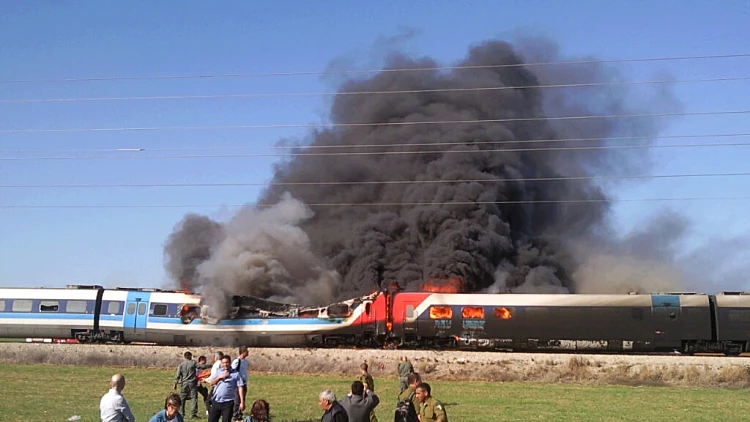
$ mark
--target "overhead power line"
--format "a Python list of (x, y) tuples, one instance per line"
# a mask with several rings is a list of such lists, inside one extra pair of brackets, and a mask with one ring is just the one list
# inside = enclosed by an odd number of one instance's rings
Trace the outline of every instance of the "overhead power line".
[(720, 77), (717, 78), (675, 79), (639, 81), (626, 81), (537, 85), (448, 88), (400, 90), (371, 91), (313, 92), (226, 94), (185, 95), (137, 96), (99, 97), (53, 98), (31, 99), (0, 99), (0, 103), (54, 103), (87, 102), (138, 101), (173, 100), (218, 99), (240, 99), (263, 98), (296, 97), (339, 96), (412, 94), (427, 93), (453, 93), (498, 91), (520, 89), (527, 89), (589, 87), (617, 86), (679, 83), (714, 82), (747, 81), (750, 77)]
[[(750, 200), (750, 196), (734, 196), (730, 197), (686, 197), (664, 198), (628, 198), (594, 199), (543, 200), (491, 201), (467, 201), (445, 202), (394, 202), (372, 203), (311, 203), (306, 205), (312, 207), (383, 207), (406, 206), (454, 206), (477, 205), (503, 205), (526, 204), (551, 204), (555, 203), (566, 204), (589, 204), (615, 202), (655, 202), (678, 201), (701, 201)], [(64, 208), (77, 209), (92, 208), (96, 209), (105, 208), (206, 208), (229, 207), (233, 208), (251, 205), (258, 207), (269, 207), (274, 205), (232, 204), (147, 204), (113, 205), (0, 205), (0, 209), (59, 209)]]
[(299, 76), (314, 75), (335, 75), (381, 73), (419, 72), (426, 71), (486, 69), (541, 66), (591, 64), (606, 64), (636, 62), (648, 62), (725, 59), (750, 57), (750, 53), (739, 53), (733, 54), (681, 56), (614, 59), (594, 60), (576, 60), (552, 62), (542, 62), (482, 65), (437, 66), (405, 68), (355, 70), (298, 71), (282, 72), (228, 73), (215, 73), (184, 75), (119, 76), (99, 77), (33, 79), (15, 79), (0, 80), (0, 84), (84, 82), (123, 81), (182, 79), (250, 78), (255, 77)]
[(451, 120), (383, 122), (363, 123), (327, 123), (290, 124), (250, 125), (187, 126), (164, 126), (142, 127), (56, 129), (1, 129), (0, 133), (64, 133), (87, 132), (113, 132), (136, 131), (208, 130), (253, 129), (302, 128), (362, 127), (403, 126), (447, 124), (495, 123), (539, 121), (582, 120), (587, 119), (624, 118), (663, 117), (710, 115), (724, 115), (749, 114), (750, 110), (732, 110), (728, 111), (677, 112), (659, 113), (644, 113), (601, 115), (514, 118)]
[(0, 153), (83, 153), (106, 152), (164, 152), (187, 151), (237, 151), (260, 150), (303, 150), (357, 148), (380, 148), (403, 147), (477, 145), (545, 143), (583, 142), (598, 141), (633, 140), (670, 139), (699, 138), (748, 137), (750, 133), (708, 133), (706, 134), (645, 136), (595, 137), (525, 140), (470, 141), (401, 143), (365, 144), (331, 144), (309, 145), (259, 145), (248, 147), (191, 147), (169, 148), (151, 148), (139, 147), (117, 148), (44, 149), (26, 149), (0, 150)]
[(750, 176), (750, 172), (743, 173), (709, 173), (687, 174), (647, 175), (601, 176), (540, 177), (529, 178), (464, 179), (450, 180), (394, 180), (370, 181), (288, 182), (271, 182), (267, 183), (257, 182), (213, 183), (145, 183), (95, 184), (55, 184), (33, 185), (0, 185), (0, 188), (139, 188), (164, 187), (168, 188), (177, 187), (236, 187), (259, 186), (330, 186), (361, 185), (408, 185), (431, 184), (480, 183), (538, 182), (559, 181), (623, 180), (628, 179), (661, 179), (684, 178), (721, 177), (733, 177)]
[(413, 155), (436, 154), (473, 154), (511, 152), (560, 151), (606, 150), (625, 149), (691, 148), (700, 147), (727, 147), (750, 146), (750, 142), (737, 142), (733, 143), (705, 143), (661, 145), (629, 145), (558, 147), (534, 148), (481, 149), (475, 150), (441, 150), (387, 151), (349, 152), (314, 152), (292, 153), (242, 154), (184, 155), (142, 155), (138, 154), (128, 155), (93, 156), (53, 156), (31, 157), (0, 157), (0, 161), (51, 161), (74, 160), (123, 159), (180, 159), (231, 158), (273, 157), (312, 156), (363, 156), (386, 155)]

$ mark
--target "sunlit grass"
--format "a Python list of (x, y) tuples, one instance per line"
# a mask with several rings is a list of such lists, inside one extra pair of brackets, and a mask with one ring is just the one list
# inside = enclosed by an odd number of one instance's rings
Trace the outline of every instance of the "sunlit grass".
[[(566, 420), (570, 421), (655, 420), (737, 420), (748, 413), (747, 391), (715, 388), (601, 386), (566, 384), (430, 381), (435, 396), (444, 403), (452, 422), (516, 420)], [(121, 369), (47, 365), (3, 364), (0, 368), (0, 421), (63, 421), (74, 415), (80, 415), (82, 421), (98, 421), (99, 398), (107, 391), (109, 378), (113, 372), (123, 372), (128, 380), (124, 393), (139, 421), (145, 421), (162, 408), (164, 399), (172, 390), (174, 371), (161, 369)], [(325, 374), (318, 376), (259, 375), (251, 373), (248, 403), (262, 397), (270, 402), (275, 422), (298, 420), (319, 420), (322, 412), (317, 403), (317, 394), (325, 388), (331, 388), (339, 395), (345, 394), (355, 376), (342, 377)], [(381, 422), (392, 420), (399, 383), (395, 378), (376, 379), (377, 392), (384, 401), (375, 412)], [(199, 411), (205, 415), (203, 404), (199, 403)]]

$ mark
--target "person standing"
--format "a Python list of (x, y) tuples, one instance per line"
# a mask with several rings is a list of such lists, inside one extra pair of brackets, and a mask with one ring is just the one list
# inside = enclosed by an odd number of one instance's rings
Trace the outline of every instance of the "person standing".
[(332, 390), (328, 389), (319, 394), (319, 405), (325, 411), (321, 418), (321, 422), (350, 422), (346, 411), (336, 399), (336, 397)]
[(228, 355), (223, 355), (221, 362), (221, 369), (212, 377), (208, 381), (214, 388), (213, 390), (212, 403), (209, 413), (209, 422), (218, 422), (221, 416), (222, 422), (231, 422), (235, 405), (234, 401), (236, 396), (241, 401), (237, 407), (240, 411), (244, 411), (245, 407), (244, 396), (245, 384), (237, 371), (233, 371), (231, 367), (232, 358)]
[(182, 415), (179, 412), (182, 403), (180, 397), (174, 393), (170, 393), (165, 401), (165, 408), (153, 416), (148, 422), (184, 422)]
[(102, 422), (135, 422), (135, 418), (125, 398), (122, 394), (126, 384), (125, 376), (121, 374), (115, 374), (111, 377), (110, 384), (110, 390), (100, 399), (100, 417)]
[(369, 422), (371, 414), (378, 405), (381, 400), (369, 389), (365, 389), (364, 384), (360, 381), (354, 381), (351, 386), (351, 391), (346, 397), (342, 398), (339, 402), (346, 411), (350, 422)]
[(401, 357), (401, 358), (398, 364), (397, 371), (400, 381), (400, 393), (407, 389), (408, 385), (408, 381), (407, 379), (408, 375), (414, 372), (413, 366), (405, 355)]
[(418, 412), (420, 422), (448, 422), (448, 418), (443, 405), (440, 401), (431, 396), (431, 386), (427, 383), (421, 383), (416, 389), (416, 396), (420, 402), (420, 408)]
[[(365, 390), (370, 390), (374, 392), (374, 381), (373, 377), (369, 374), (368, 369), (368, 365), (365, 361), (360, 366), (360, 374), (359, 381), (364, 384)], [(373, 410), (370, 414), (370, 422), (379, 422)]]
[[(247, 385), (248, 377), (247, 373), (248, 369), (248, 363), (246, 359), (249, 354), (247, 346), (240, 346), (238, 350), (240, 355), (232, 362), (232, 369), (237, 371), (245, 386), (241, 393), (244, 395), (240, 401), (240, 396), (235, 396), (233, 415), (235, 421), (242, 421), (243, 417), (243, 412), (238, 407), (239, 403), (245, 401), (247, 392)], [(240, 390), (237, 390), (237, 394), (239, 394)]]
[(211, 376), (211, 365), (208, 365), (206, 356), (199, 356), (196, 368), (197, 372), (197, 380), (196, 387), (197, 393), (201, 396), (206, 407), (206, 415), (208, 415), (209, 403), (208, 388), (202, 383)]
[(184, 360), (178, 367), (176, 372), (173, 389), (177, 390), (177, 384), (181, 383), (180, 397), (182, 403), (181, 414), (185, 415), (185, 405), (187, 400), (192, 401), (191, 410), (191, 418), (198, 418), (197, 411), (198, 411), (197, 398), (197, 367), (196, 362), (192, 360), (192, 353), (187, 350), (184, 354)]
[[(206, 379), (206, 383), (210, 379), (216, 376), (217, 372), (221, 369), (221, 361), (224, 355), (223, 351), (217, 351), (214, 355), (214, 362), (211, 368), (210, 377)], [(206, 399), (205, 400), (206, 410), (207, 408), (206, 415), (209, 415), (213, 395), (214, 391), (214, 387), (209, 384), (209, 391)]]

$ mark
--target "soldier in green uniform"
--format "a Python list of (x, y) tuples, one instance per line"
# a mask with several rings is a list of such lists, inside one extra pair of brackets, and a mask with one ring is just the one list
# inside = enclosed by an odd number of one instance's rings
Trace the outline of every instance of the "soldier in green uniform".
[(411, 394), (415, 393), (412, 397), (412, 402), (414, 406), (415, 411), (419, 412), (420, 405), (420, 401), (416, 395), (416, 391), (421, 382), (421, 378), (420, 374), (416, 372), (413, 372), (407, 376), (407, 388), (399, 394), (398, 399), (399, 402), (408, 399)]
[(433, 397), (431, 395), (431, 386), (427, 383), (421, 383), (416, 389), (416, 397), (418, 397), (420, 402), (420, 407), (418, 413), (420, 422), (449, 422), (443, 404)]
[(407, 356), (402, 356), (399, 363), (398, 362), (397, 371), (400, 381), (400, 391), (402, 392), (408, 387), (408, 382), (407, 378), (409, 374), (414, 372), (413, 365), (408, 360)]
[(197, 417), (198, 404), (197, 403), (197, 366), (196, 362), (192, 360), (192, 353), (187, 350), (184, 354), (184, 361), (178, 366), (175, 377), (173, 390), (176, 390), (177, 385), (181, 383), (180, 397), (181, 401), (181, 414), (186, 416), (185, 411), (186, 401), (191, 400), (191, 417)]
[[(368, 372), (368, 364), (365, 362), (360, 365), (360, 375), (359, 379), (364, 385), (366, 390), (368, 389), (374, 392), (374, 381), (372, 377)], [(370, 422), (379, 422), (373, 410), (370, 415)]]

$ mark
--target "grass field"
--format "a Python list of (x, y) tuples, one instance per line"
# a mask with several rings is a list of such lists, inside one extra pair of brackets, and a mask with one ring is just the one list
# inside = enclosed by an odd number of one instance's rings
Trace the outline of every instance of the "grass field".
[[(747, 390), (670, 387), (588, 386), (568, 384), (550, 384), (431, 381), (434, 395), (445, 404), (451, 422), (478, 422), (511, 420), (606, 421), (625, 420), (629, 421), (672, 420), (688, 421), (749, 420), (750, 403)], [(0, 421), (64, 421), (74, 415), (81, 415), (81, 421), (98, 421), (98, 401), (108, 388), (108, 380), (112, 373), (121, 371), (126, 375), (127, 385), (124, 394), (139, 421), (148, 421), (151, 415), (162, 408), (164, 399), (171, 390), (174, 372), (170, 370), (150, 369), (122, 369), (20, 364), (2, 364), (0, 368)], [(251, 374), (248, 403), (262, 397), (270, 402), (274, 422), (291, 421), (318, 421), (322, 412), (317, 403), (317, 393), (330, 386), (340, 396), (348, 391), (351, 379), (327, 376), (278, 376)], [(380, 422), (391, 421), (398, 385), (395, 378), (376, 379), (376, 389), (383, 401), (376, 411)], [(205, 410), (201, 402), (199, 409), (205, 421)]]

